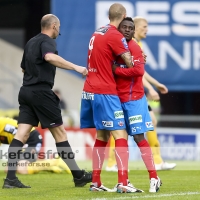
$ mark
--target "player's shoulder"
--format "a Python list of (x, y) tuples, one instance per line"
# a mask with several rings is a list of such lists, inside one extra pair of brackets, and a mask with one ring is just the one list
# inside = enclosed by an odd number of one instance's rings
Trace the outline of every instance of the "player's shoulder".
[(135, 40), (133, 39), (132, 39), (127, 43), (130, 45), (139, 46)]
[(136, 41), (132, 39), (132, 41), (131, 39), (128, 43), (129, 48), (134, 48), (138, 50), (142, 50), (141, 49), (140, 47)]
[(115, 26), (109, 24), (104, 26), (103, 26), (97, 29), (94, 33), (95, 34), (97, 34), (109, 36), (111, 35), (112, 36), (119, 35), (117, 36), (123, 37), (123, 35), (119, 32)]
[(115, 26), (110, 26), (110, 27), (109, 31), (110, 29), (110, 34), (118, 35), (122, 37), (125, 37), (122, 35), (123, 34), (119, 32)]
[(15, 126), (17, 126), (17, 121), (14, 119), (7, 117), (1, 117), (0, 120), (1, 124), (9, 124)]

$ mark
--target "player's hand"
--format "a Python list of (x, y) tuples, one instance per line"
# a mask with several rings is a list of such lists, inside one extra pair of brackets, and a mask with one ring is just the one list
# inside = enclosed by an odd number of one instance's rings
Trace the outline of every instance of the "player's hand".
[(88, 72), (87, 68), (83, 67), (83, 70), (82, 75), (85, 76), (89, 73)]
[(159, 83), (156, 87), (162, 94), (164, 94), (168, 93), (168, 88), (163, 84)]
[(87, 68), (79, 66), (76, 71), (80, 73), (80, 75), (81, 73), (84, 78), (88, 73), (88, 72)]
[(114, 64), (113, 63), (112, 69), (114, 73), (115, 71), (118, 66)]
[(148, 91), (147, 97), (149, 100), (158, 101), (160, 100), (160, 96), (159, 96), (158, 92), (157, 92), (153, 89), (151, 89), (149, 90)]
[(145, 64), (146, 63), (147, 57), (147, 56), (143, 51), (142, 53), (144, 60)]

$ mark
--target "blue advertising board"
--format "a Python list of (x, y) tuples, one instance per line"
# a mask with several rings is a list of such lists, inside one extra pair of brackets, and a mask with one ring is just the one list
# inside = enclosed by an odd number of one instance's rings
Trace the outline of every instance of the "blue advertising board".
[[(195, 129), (173, 128), (157, 128), (158, 138), (160, 145), (160, 149), (161, 155), (163, 160), (187, 160), (189, 161), (200, 160), (200, 129)], [(129, 141), (129, 148), (130, 160), (141, 160), (141, 154), (138, 147), (137, 146), (133, 139), (130, 136)]]
[(86, 66), (88, 44), (91, 36), (95, 29), (108, 23), (108, 10), (111, 4), (118, 2), (124, 5), (127, 11), (127, 16), (133, 17), (136, 16), (144, 16), (148, 21), (148, 30), (147, 37), (143, 42), (144, 51), (147, 55), (147, 61), (146, 68), (147, 72), (161, 82), (167, 85), (170, 91), (200, 91), (200, 0), (185, 0), (179, 1), (175, 0), (159, 1), (147, 1), (140, 0), (136, 1), (130, 0), (123, 1), (87, 0), (52, 0), (52, 13), (58, 16), (61, 22), (61, 35), (57, 40), (59, 54), (68, 60), (80, 65)]

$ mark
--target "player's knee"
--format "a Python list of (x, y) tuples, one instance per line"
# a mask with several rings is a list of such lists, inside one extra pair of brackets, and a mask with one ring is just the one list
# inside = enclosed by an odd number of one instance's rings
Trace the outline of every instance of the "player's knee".
[(51, 132), (56, 142), (62, 142), (67, 140), (67, 135), (63, 125), (60, 126), (52, 128), (49, 128), (49, 129)]
[(133, 136), (134, 140), (137, 144), (143, 140), (145, 139), (144, 136), (143, 132), (142, 134), (138, 134)]
[(158, 140), (156, 140), (155, 143), (155, 147), (160, 147), (160, 144)]
[(115, 130), (111, 132), (115, 140), (117, 139), (121, 139), (122, 138), (127, 140), (128, 139), (128, 135), (126, 131), (124, 130)]
[(106, 130), (98, 130), (97, 133), (97, 139), (99, 139), (99, 140), (107, 142), (109, 140), (110, 136), (110, 131)]

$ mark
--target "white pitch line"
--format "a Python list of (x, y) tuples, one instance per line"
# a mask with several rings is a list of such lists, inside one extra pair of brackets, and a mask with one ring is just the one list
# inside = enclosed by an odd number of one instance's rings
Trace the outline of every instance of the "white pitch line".
[(90, 200), (109, 200), (107, 199), (112, 200), (118, 200), (131, 199), (129, 198), (134, 199), (145, 198), (149, 199), (147, 198), (157, 198), (166, 197), (177, 196), (192, 195), (200, 195), (200, 192), (184, 192), (180, 193), (175, 193), (167, 194), (149, 195), (141, 196), (143, 195), (139, 196), (130, 196), (122, 197), (106, 198), (93, 198)]

